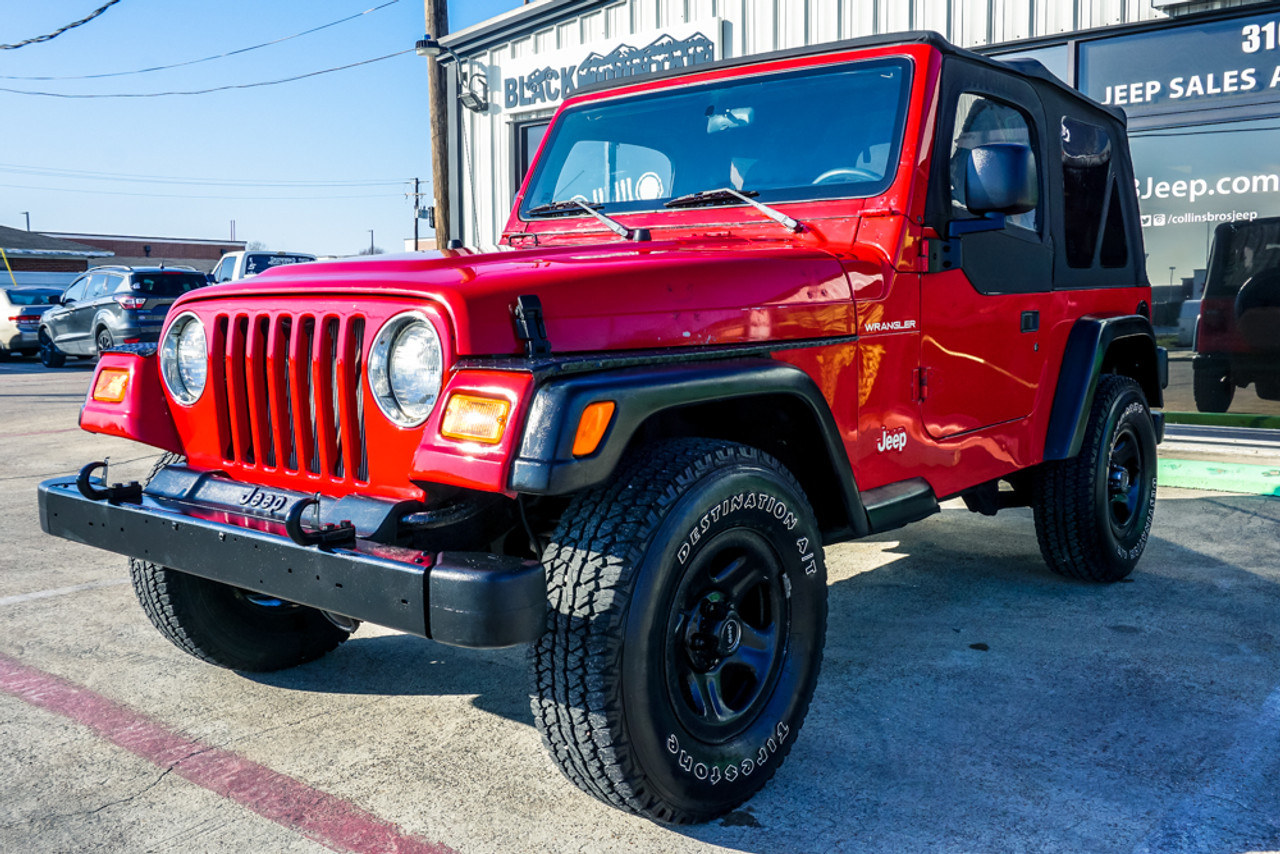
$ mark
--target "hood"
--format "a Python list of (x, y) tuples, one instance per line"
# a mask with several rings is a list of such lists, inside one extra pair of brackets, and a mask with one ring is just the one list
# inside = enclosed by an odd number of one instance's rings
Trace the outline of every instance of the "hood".
[(524, 352), (515, 334), (513, 308), (518, 295), (539, 296), (552, 351), (561, 353), (738, 343), (820, 337), (853, 333), (855, 326), (850, 287), (840, 262), (830, 253), (810, 247), (742, 240), (709, 242), (629, 242), (480, 252), (466, 249), (379, 256), (274, 268), (249, 280), (202, 288), (182, 300), (260, 299), (278, 295), (352, 298), (362, 293), (429, 299), (439, 304), (452, 321), (456, 352), (462, 356), (517, 354)]

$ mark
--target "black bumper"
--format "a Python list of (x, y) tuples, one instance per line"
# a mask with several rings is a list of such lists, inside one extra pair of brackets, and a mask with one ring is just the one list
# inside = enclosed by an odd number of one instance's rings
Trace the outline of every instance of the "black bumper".
[(444, 552), (434, 555), (360, 540), (354, 548), (301, 547), (285, 536), (189, 515), (143, 494), (140, 504), (115, 503), (83, 497), (72, 477), (44, 481), (38, 488), (41, 528), (47, 533), (238, 587), (457, 646), (480, 648), (502, 647), (535, 641), (544, 628), (546, 602), (545, 576), (542, 564), (488, 553)]

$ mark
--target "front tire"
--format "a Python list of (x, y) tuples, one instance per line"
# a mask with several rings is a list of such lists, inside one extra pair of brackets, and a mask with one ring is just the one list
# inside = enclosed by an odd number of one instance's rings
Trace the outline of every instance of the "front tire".
[(1154, 422), (1139, 384), (1126, 376), (1108, 375), (1099, 379), (1081, 451), (1075, 458), (1044, 463), (1040, 468), (1033, 498), (1034, 517), (1041, 554), (1050, 568), (1062, 576), (1088, 581), (1115, 582), (1129, 575), (1145, 549), (1155, 507), (1157, 458)]
[(317, 610), (244, 591), (239, 588), (130, 558), (130, 574), (137, 597), (152, 624), (178, 648), (206, 662), (234, 670), (252, 672), (270, 672), (316, 660), (342, 643), (350, 635)]
[[(235, 670), (250, 672), (271, 672), (315, 660), (343, 643), (359, 624), (353, 620), (340, 627), (333, 618), (316, 609), (266, 597), (186, 573), (130, 558), (129, 569), (135, 594), (152, 624), (180, 649), (208, 663)], [(184, 455), (166, 452), (157, 459), (145, 480), (148, 484), (165, 466), (186, 462)]]
[(819, 529), (802, 490), (787, 470), (769, 456), (746, 446), (700, 440), (675, 440), (642, 449), (623, 464), (609, 483), (576, 496), (566, 511), (545, 554), (550, 604), (547, 631), (530, 653), (536, 686), (532, 710), (547, 748), (563, 773), (583, 790), (609, 804), (658, 821), (676, 823), (704, 821), (731, 810), (761, 789), (787, 755), (805, 718), (820, 668), (826, 621), (826, 580)]

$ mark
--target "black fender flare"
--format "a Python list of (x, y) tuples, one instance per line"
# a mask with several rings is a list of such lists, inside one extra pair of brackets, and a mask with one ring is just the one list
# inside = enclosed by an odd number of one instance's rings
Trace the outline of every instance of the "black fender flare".
[[(824, 396), (809, 375), (794, 365), (763, 358), (639, 366), (557, 377), (539, 386), (532, 401), (518, 453), (513, 462), (509, 481), (511, 490), (524, 494), (565, 495), (603, 483), (612, 474), (637, 432), (651, 417), (672, 410), (720, 401), (786, 396), (800, 403), (817, 424), (820, 434), (811, 452), (825, 455), (831, 471), (835, 473), (845, 526), (823, 532), (830, 541), (869, 534), (867, 516), (839, 430)], [(599, 447), (589, 455), (575, 457), (572, 452), (577, 426), (587, 405), (601, 401), (614, 401), (617, 407)]]
[(1133, 377), (1142, 387), (1151, 408), (1163, 407), (1163, 389), (1167, 382), (1167, 353), (1156, 345), (1154, 331), (1149, 319), (1140, 315), (1110, 317), (1085, 316), (1076, 321), (1070, 333), (1061, 363), (1045, 444), (1044, 460), (1059, 460), (1076, 456), (1080, 451), (1099, 378), (1108, 367), (1108, 355), (1114, 344), (1122, 341), (1140, 355), (1139, 375)]

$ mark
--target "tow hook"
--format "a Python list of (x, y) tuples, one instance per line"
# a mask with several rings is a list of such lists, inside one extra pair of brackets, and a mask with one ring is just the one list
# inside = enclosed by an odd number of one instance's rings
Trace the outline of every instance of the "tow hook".
[(302, 528), (302, 515), (308, 508), (319, 504), (319, 500), (313, 496), (296, 501), (288, 512), (285, 523), (285, 529), (291, 540), (303, 547), (316, 546), (323, 550), (339, 547), (353, 548), (356, 544), (357, 532), (355, 526), (348, 520), (343, 520), (336, 524), (328, 523), (318, 530), (310, 531)]
[(104, 470), (104, 483), (108, 463), (104, 460), (90, 463), (82, 468), (77, 477), (76, 484), (79, 491), (85, 498), (94, 501), (105, 500), (114, 506), (122, 503), (141, 504), (143, 488), (139, 482), (133, 480), (127, 484), (118, 483), (101, 489), (91, 481), (92, 474), (100, 468)]

